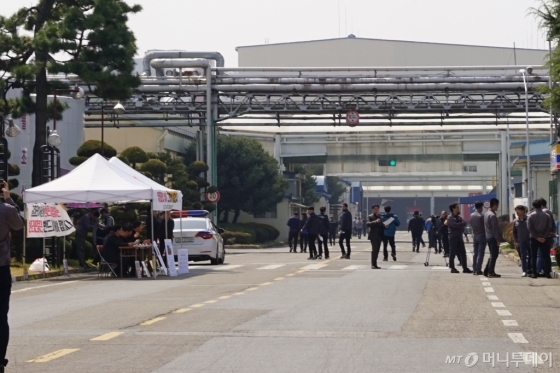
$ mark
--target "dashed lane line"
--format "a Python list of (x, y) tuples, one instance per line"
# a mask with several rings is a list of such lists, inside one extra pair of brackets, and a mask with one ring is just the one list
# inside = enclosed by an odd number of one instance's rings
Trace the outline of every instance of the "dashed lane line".
[(225, 270), (229, 270), (241, 267), (244, 265), (224, 265), (226, 266), (221, 266), (213, 268), (213, 270), (218, 270), (220, 271)]
[(274, 281), (280, 281), (284, 279), (284, 277), (277, 277), (279, 278), (275, 278)]
[(90, 341), (107, 341), (111, 339), (115, 338), (125, 333), (123, 332), (110, 332), (100, 336), (90, 339)]
[(301, 270), (305, 271), (308, 270), (318, 270), (322, 268), (327, 266), (327, 264), (312, 264), (305, 266), (300, 269)]
[(491, 286), (491, 283), (489, 282), (482, 282), (482, 286)]
[(42, 363), (50, 361), (78, 351), (80, 350), (78, 349), (63, 349), (56, 351), (28, 361), (26, 362), (33, 363)]
[(218, 302), (218, 300), (209, 300), (202, 303), (206, 304), (212, 304)]
[(183, 308), (181, 309), (175, 310), (173, 313), (179, 314), (188, 312), (192, 310), (192, 308)]
[(492, 301), (497, 301), (500, 299), (495, 295), (487, 295), (487, 298)]
[(192, 308), (199, 308), (204, 306), (204, 304), (200, 303), (199, 304), (195, 304), (190, 306)]
[(139, 324), (141, 326), (146, 326), (151, 325), (158, 322), (166, 319), (166, 317), (157, 317), (150, 320), (148, 320)]
[(259, 285), (260, 286), (267, 286), (272, 284), (274, 282), (266, 282)]
[(271, 270), (280, 268), (285, 266), (285, 264), (277, 264), (273, 265), (268, 265), (257, 269), (260, 270)]
[(505, 327), (506, 326), (519, 326), (517, 321), (515, 320), (502, 320), (502, 321)]
[(226, 296), (222, 296), (217, 299), (219, 299), (223, 300), (231, 298), (231, 295), (224, 295)]
[(495, 292), (493, 288), (491, 287), (484, 287), (485, 292), (491, 293)]
[(496, 310), (497, 314), (500, 316), (512, 316), (511, 312), (507, 310)]
[(393, 265), (387, 268), (390, 270), (400, 270), (405, 269), (409, 266), (405, 265)]
[(496, 308), (505, 308), (505, 307), (504, 303), (500, 302), (491, 302), (492, 306)]
[(508, 333), (508, 335), (512, 340), (515, 343), (529, 343), (527, 339), (524, 337), (522, 333)]
[(352, 265), (344, 268), (342, 268), (342, 270), (349, 271), (353, 270), (357, 270), (361, 269), (366, 268), (366, 265)]

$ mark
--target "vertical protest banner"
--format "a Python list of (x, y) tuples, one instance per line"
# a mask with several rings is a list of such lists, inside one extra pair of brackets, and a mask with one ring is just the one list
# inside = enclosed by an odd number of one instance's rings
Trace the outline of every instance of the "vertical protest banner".
[(153, 242), (153, 249), (156, 254), (157, 260), (154, 261), (154, 265), (156, 261), (159, 261), (162, 274), (166, 275), (168, 274), (166, 266), (164, 261), (162, 257), (158, 246), (156, 242)]
[(188, 249), (179, 249), (178, 252), (178, 274), (187, 274), (189, 273), (188, 260)]
[(174, 257), (172, 240), (170, 239), (165, 239), (164, 241), (165, 245), (166, 255), (169, 271), (169, 276), (173, 276), (171, 277), (177, 276), (177, 269), (176, 269)]

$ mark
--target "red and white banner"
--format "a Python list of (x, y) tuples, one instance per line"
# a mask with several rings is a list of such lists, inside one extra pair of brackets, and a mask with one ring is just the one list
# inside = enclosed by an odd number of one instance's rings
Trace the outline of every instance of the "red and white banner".
[(27, 237), (32, 238), (58, 237), (67, 236), (75, 231), (72, 221), (64, 207), (62, 205), (51, 203), (27, 203), (26, 210), (27, 232)]
[(182, 210), (182, 198), (180, 194), (176, 191), (172, 190), (155, 190), (153, 196), (153, 208), (155, 211), (159, 211)]

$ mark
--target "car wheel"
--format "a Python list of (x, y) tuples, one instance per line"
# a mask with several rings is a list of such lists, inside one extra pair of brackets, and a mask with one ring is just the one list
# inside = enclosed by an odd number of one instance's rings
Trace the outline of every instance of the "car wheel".
[(225, 250), (223, 246), (222, 249), (222, 254), (220, 259), (219, 260), (219, 264), (224, 264), (225, 260)]
[(218, 248), (216, 252), (216, 256), (215, 258), (211, 258), (210, 263), (211, 261), (211, 265), (216, 265), (221, 264), (220, 261), (220, 254)]

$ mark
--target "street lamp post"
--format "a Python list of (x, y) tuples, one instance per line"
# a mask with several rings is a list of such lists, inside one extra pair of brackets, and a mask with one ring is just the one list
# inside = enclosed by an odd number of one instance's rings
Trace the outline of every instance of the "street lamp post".
[(83, 89), (79, 87), (75, 87), (74, 89), (55, 89), (53, 92), (53, 128), (48, 135), (47, 141), (49, 145), (56, 147), (61, 145), (62, 141), (56, 130), (57, 110), (57, 93), (71, 93), (71, 97), (75, 99), (79, 99), (83, 97), (84, 93)]
[(527, 75), (532, 74), (532, 67), (526, 67), (528, 68), (519, 70), (523, 78), (525, 94), (526, 133), (526, 146), (527, 168), (527, 196), (528, 200), (527, 202), (530, 207), (532, 196), (532, 187), (531, 166), (530, 149), (529, 126), (529, 101), (528, 96)]
[(105, 111), (103, 111), (107, 108), (111, 108), (115, 114), (124, 114), (126, 110), (125, 109), (123, 105), (119, 102), (115, 106), (109, 105), (102, 105), (101, 108), (101, 154), (104, 158), (104, 147), (105, 149), (104, 142), (104, 115)]
[[(9, 173), (8, 153), (9, 155), (7, 139), (4, 136), (15, 137), (22, 131), (14, 122), (10, 114), (6, 116), (2, 115), (0, 117), (0, 145), (2, 146), (2, 150), (0, 154), (1, 159), (0, 160), (2, 168), (0, 170), (1, 176), (4, 180), (8, 181)], [(5, 128), (5, 120), (8, 124), (8, 128)]]

